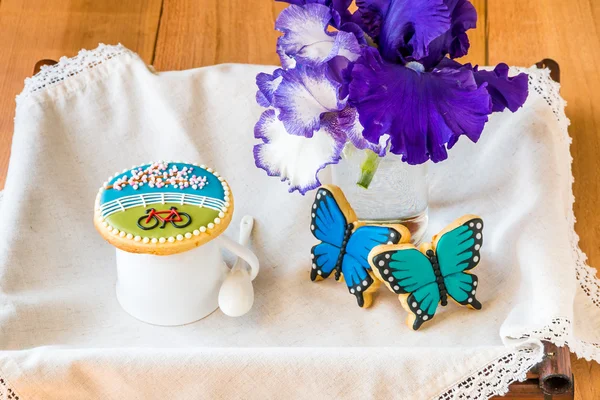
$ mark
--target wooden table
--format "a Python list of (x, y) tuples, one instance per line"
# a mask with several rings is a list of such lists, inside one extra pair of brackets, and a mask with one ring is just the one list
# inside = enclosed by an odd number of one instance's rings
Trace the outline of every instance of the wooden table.
[[(31, 75), (32, 67), (39, 59), (57, 59), (64, 55), (74, 56), (80, 48), (95, 48), (99, 42), (112, 43), (121, 42), (159, 70), (179, 70), (226, 62), (278, 64), (274, 48), (277, 34), (273, 29), (274, 20), (285, 4), (262, 0), (0, 0), (0, 188), (4, 185), (13, 129), (14, 97), (23, 88), (23, 79)], [(576, 229), (581, 238), (581, 247), (587, 254), (591, 265), (600, 266), (600, 215), (597, 211), (597, 200), (600, 194), (600, 180), (597, 175), (600, 167), (600, 2), (593, 0), (472, 0), (479, 12), (479, 28), (470, 34), (472, 46), (467, 60), (484, 66), (502, 61), (512, 65), (529, 65), (544, 58), (554, 58), (561, 66), (562, 93), (568, 102), (567, 114), (571, 121), (570, 133), (574, 140), (571, 149), (574, 158), (573, 169), (575, 177), (574, 191), (576, 198), (575, 211), (578, 221)], [(600, 365), (573, 358), (573, 367), (576, 378), (576, 399), (600, 399)]]

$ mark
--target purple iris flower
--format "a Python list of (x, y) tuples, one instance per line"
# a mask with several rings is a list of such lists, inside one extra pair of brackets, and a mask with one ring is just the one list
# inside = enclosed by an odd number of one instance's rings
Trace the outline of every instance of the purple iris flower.
[(346, 144), (384, 156), (387, 150), (398, 155), (408, 164), (419, 164), (431, 160), (438, 163), (448, 157), (447, 151), (464, 135), (474, 142), (478, 140), (491, 113), (507, 109), (514, 112), (525, 103), (528, 93), (528, 76), (523, 73), (510, 78), (508, 65), (500, 64), (493, 70), (484, 70), (453, 60), (466, 54), (470, 46), (466, 31), (476, 27), (477, 13), (470, 0), (356, 0), (357, 9), (353, 14), (348, 10), (351, 0), (282, 0), (292, 4), (277, 18), (276, 27), (282, 34), (277, 43), (277, 50), (283, 67), (257, 76), (257, 103), (266, 108), (255, 129), (255, 136), (263, 141), (254, 150), (256, 165), (290, 183), (290, 191), (297, 190), (303, 193), (320, 185), (317, 173), (327, 165), (337, 163)]
[(352, 63), (346, 76), (349, 94), (348, 104), (357, 109), (360, 123), (364, 126), (363, 137), (375, 143), (384, 135), (390, 135), (391, 152), (402, 156), (403, 161), (413, 164), (420, 164), (430, 159), (436, 163), (447, 158), (447, 148), (451, 148), (462, 134), (474, 142), (478, 141), (490, 113), (508, 108), (513, 111), (522, 106), (527, 97), (528, 79), (525, 73), (509, 79), (508, 70), (503, 63), (493, 71), (483, 71), (448, 59), (465, 55), (469, 47), (466, 31), (476, 25), (476, 12), (469, 0), (357, 0), (359, 23), (379, 47), (364, 48), (359, 59)]

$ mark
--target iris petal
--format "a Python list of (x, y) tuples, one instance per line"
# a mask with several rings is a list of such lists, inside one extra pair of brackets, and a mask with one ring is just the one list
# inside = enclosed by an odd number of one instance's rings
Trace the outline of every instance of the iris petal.
[(338, 27), (342, 24), (350, 21), (352, 16), (348, 9), (353, 0), (275, 0), (279, 1), (300, 6), (303, 6), (307, 4), (319, 4), (324, 5), (330, 7), (331, 12), (333, 17), (333, 26)]
[(476, 28), (477, 20), (477, 14), (476, 10), (469, 0), (445, 0), (445, 3), (449, 10), (451, 17), (450, 29), (430, 43), (427, 56), (419, 61), (424, 64), (425, 68), (428, 69), (435, 67), (447, 54), (452, 58), (458, 58), (466, 55), (470, 47), (470, 43), (466, 32), (470, 29)]
[(282, 181), (288, 181), (290, 193), (296, 190), (303, 194), (321, 185), (317, 174), (328, 165), (339, 162), (344, 144), (343, 140), (338, 140), (328, 132), (326, 124), (310, 138), (288, 134), (283, 125), (277, 118), (274, 109), (264, 111), (255, 127), (255, 137), (264, 142), (254, 146), (254, 155), (256, 166), (265, 170), (269, 176), (279, 176)]
[(285, 34), (278, 39), (278, 45), (281, 51), (288, 57), (293, 57), (296, 61), (309, 65), (316, 65), (327, 61), (336, 56), (343, 56), (352, 61), (358, 58), (360, 54), (360, 46), (354, 33), (344, 31), (328, 32), (327, 27), (332, 18), (332, 14), (329, 7), (319, 4), (307, 4), (303, 6), (291, 5), (281, 12), (276, 22), (275, 28)]
[(285, 69), (290, 69), (295, 67), (296, 65), (296, 60), (292, 57), (286, 54), (280, 42), (282, 38), (280, 36), (277, 41), (276, 51), (280, 59), (281, 64), (284, 70)]
[(283, 71), (280, 67), (271, 74), (265, 73), (259, 73), (256, 77), (256, 83), (259, 89), (256, 94), (256, 99), (257, 103), (263, 107), (270, 107), (272, 104), (274, 92), (282, 81), (282, 75)]
[(289, 133), (293, 135), (312, 137), (314, 131), (319, 130), (321, 117), (324, 113), (342, 110), (345, 106), (345, 101), (338, 101), (338, 91), (341, 85), (331, 73), (326, 63), (316, 67), (311, 67), (300, 65), (293, 69), (282, 71), (282, 80), (273, 95), (273, 105), (279, 112), (278, 116)]
[[(428, 46), (433, 40), (450, 29), (450, 13), (443, 0), (391, 0), (384, 18), (380, 34), (377, 41), (382, 55), (387, 61), (394, 62), (409, 58), (419, 60), (428, 55)], [(367, 3), (376, 4), (382, 0), (363, 0)]]
[(371, 150), (381, 156), (385, 155), (386, 150), (385, 139), (382, 144), (375, 144), (370, 142), (364, 138), (363, 133), (364, 128), (359, 120), (358, 113), (356, 109), (352, 107), (346, 107), (345, 109), (335, 114), (328, 126), (330, 126), (330, 130), (335, 132), (339, 138), (344, 137), (357, 148), (361, 150), (367, 149)]
[(506, 107), (512, 112), (517, 111), (525, 102), (528, 96), (528, 75), (524, 73), (519, 74), (513, 77), (508, 77), (509, 69), (508, 65), (502, 63), (497, 65), (493, 71), (478, 70), (477, 66), (473, 69), (476, 82), (479, 86), (487, 82), (487, 89), (491, 96), (493, 104), (493, 112), (503, 111)]
[(349, 103), (358, 110), (360, 123), (364, 126), (363, 136), (372, 143), (377, 143), (382, 135), (389, 134), (391, 142), (391, 152), (402, 155), (403, 160), (411, 164), (420, 164), (430, 159), (436, 163), (447, 158), (446, 145), (455, 143), (459, 136), (464, 134), (474, 142), (478, 140), (491, 111), (491, 101), (485, 85), (477, 86), (471, 69), (467, 67), (456, 69), (445, 68), (431, 72), (420, 73), (403, 66), (384, 62), (376, 50), (369, 48), (364, 51), (363, 55), (354, 65), (351, 72), (352, 78), (349, 87)]
[(472, 69), (477, 85), (487, 84), (487, 89), (491, 97), (493, 106), (491, 111), (496, 112), (504, 111), (507, 107), (512, 112), (516, 112), (525, 102), (528, 96), (528, 76), (525, 72), (509, 78), (509, 69), (508, 65), (501, 63), (496, 66), (493, 71), (485, 70), (479, 70), (478, 66), (473, 67), (469, 64), (462, 65), (456, 61), (445, 58), (439, 63), (438, 68), (447, 68), (458, 69), (467, 68)]
[(361, 27), (372, 39), (377, 40), (381, 32), (381, 29), (390, 4), (390, 0), (356, 0), (357, 11), (353, 14), (353, 21), (360, 25)]

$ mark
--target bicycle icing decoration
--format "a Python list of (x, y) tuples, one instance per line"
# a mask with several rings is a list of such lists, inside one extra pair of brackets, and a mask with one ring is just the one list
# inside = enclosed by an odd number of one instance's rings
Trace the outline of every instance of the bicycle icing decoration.
[(479, 264), (481, 257), (480, 252), (483, 241), (483, 221), (479, 216), (467, 215), (458, 219), (434, 236), (431, 243), (424, 243), (417, 249), (414, 245), (406, 243), (377, 246), (370, 253), (368, 257), (375, 276), (397, 295), (403, 308), (409, 313), (405, 323), (414, 330), (418, 330), (424, 322), (432, 320), (439, 305), (446, 306), (450, 298), (460, 305), (479, 310), (483, 307), (476, 297), (478, 277), (469, 271)]
[(177, 211), (177, 207), (172, 207), (168, 210), (157, 211), (153, 208), (147, 209), (147, 214), (143, 215), (138, 219), (137, 224), (142, 230), (151, 230), (157, 227), (161, 223), (160, 229), (164, 229), (167, 223), (170, 222), (175, 228), (184, 228), (191, 224), (192, 220), (190, 215), (186, 213)]
[(311, 232), (320, 242), (311, 249), (312, 267), (310, 277), (312, 281), (326, 279), (333, 273), (337, 281), (344, 280), (348, 288), (349, 293), (355, 296), (359, 307), (368, 308), (372, 303), (372, 294), (378, 289), (380, 282), (375, 279), (368, 261), (368, 254), (376, 245), (405, 243), (410, 240), (410, 234), (407, 228), (402, 225), (377, 225), (358, 221), (356, 215), (339, 187), (331, 185), (326, 185), (318, 188), (311, 211)]
[(211, 168), (201, 165), (179, 162), (168, 162), (160, 161), (132, 167), (116, 174), (104, 183), (98, 192), (95, 209), (95, 224), (107, 240), (115, 245), (139, 250), (139, 246), (152, 248), (153, 245), (169, 244), (190, 241), (189, 246), (208, 240), (223, 231), (232, 218), (233, 202), (228, 184), (220, 175)]

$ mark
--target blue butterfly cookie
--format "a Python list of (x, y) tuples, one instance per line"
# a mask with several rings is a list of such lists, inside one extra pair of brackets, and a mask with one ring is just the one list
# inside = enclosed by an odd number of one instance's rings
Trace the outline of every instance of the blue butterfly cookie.
[(369, 252), (378, 245), (404, 243), (410, 241), (410, 233), (404, 225), (375, 225), (358, 221), (355, 213), (346, 199), (341, 189), (332, 185), (325, 185), (318, 189), (311, 211), (311, 232), (320, 242), (311, 249), (312, 267), (310, 276), (312, 281), (325, 279), (334, 273), (336, 281), (343, 278), (351, 294), (355, 296), (360, 307), (369, 307), (372, 302), (372, 293), (378, 289), (380, 282), (373, 277), (368, 259)]
[(432, 243), (425, 243), (418, 249), (411, 244), (389, 245), (378, 246), (371, 251), (368, 257), (374, 273), (390, 290), (399, 295), (399, 299), (404, 309), (408, 312), (407, 325), (414, 330), (419, 329), (423, 323), (433, 318), (439, 304), (446, 307), (448, 298), (453, 299), (456, 303), (478, 310), (483, 306), (475, 297), (479, 278), (469, 271), (476, 267), (480, 260), (480, 251), (483, 241), (483, 222), (481, 218), (473, 215), (467, 215), (455, 221), (438, 234), (433, 237)]

